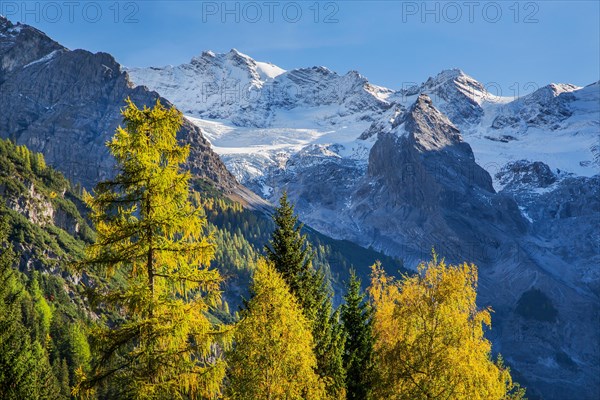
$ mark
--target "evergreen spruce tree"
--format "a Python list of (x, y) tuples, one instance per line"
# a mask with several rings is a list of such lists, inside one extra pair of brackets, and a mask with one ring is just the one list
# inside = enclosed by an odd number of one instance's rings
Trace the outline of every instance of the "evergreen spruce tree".
[(227, 390), (229, 398), (238, 400), (305, 399), (317, 400), (326, 398), (323, 382), (316, 373), (316, 360), (313, 350), (314, 345), (309, 322), (304, 315), (295, 297), (290, 293), (286, 283), (275, 269), (264, 261), (259, 261), (255, 271), (251, 288), (252, 296), (235, 331), (234, 349), (227, 353), (229, 384)]
[(343, 327), (340, 321), (339, 309), (332, 313), (332, 304), (329, 296), (322, 303), (322, 305), (317, 314), (317, 319), (314, 324), (313, 333), (315, 340), (315, 352), (317, 359), (318, 372), (326, 384), (326, 388), (330, 398), (335, 399), (346, 399), (346, 373), (343, 362), (343, 357), (345, 350), (345, 337)]
[(100, 183), (93, 194), (86, 197), (97, 232), (96, 242), (87, 249), (83, 267), (105, 277), (108, 284), (98, 283), (90, 295), (93, 304), (99, 305), (104, 315), (111, 313), (111, 319), (92, 333), (94, 351), (91, 373), (79, 370), (76, 394), (86, 395), (96, 388), (112, 398), (152, 399), (211, 398), (218, 395), (225, 372), (224, 362), (215, 355), (215, 350), (227, 343), (227, 336), (206, 317), (209, 305), (219, 300), (221, 278), (218, 272), (208, 267), (214, 252), (214, 246), (204, 233), (206, 222), (200, 210), (191, 205), (189, 191), (189, 173), (180, 170), (188, 156), (190, 147), (177, 144), (176, 134), (182, 123), (182, 114), (174, 108), (166, 109), (158, 100), (154, 107), (140, 109), (129, 99), (123, 113), (125, 128), (119, 127), (108, 146), (117, 163), (118, 173), (114, 179)]
[(33, 363), (32, 370), (35, 377), (35, 384), (33, 388), (35, 391), (29, 393), (34, 399), (43, 400), (53, 400), (64, 399), (65, 397), (61, 396), (60, 388), (60, 384), (54, 371), (52, 370), (47, 351), (41, 343), (35, 340), (32, 344)]
[(339, 321), (339, 314), (332, 314), (331, 294), (325, 282), (324, 274), (313, 267), (312, 262), (314, 254), (306, 238), (301, 232), (302, 224), (298, 223), (298, 218), (294, 213), (294, 207), (289, 202), (285, 191), (280, 199), (280, 204), (273, 217), (276, 226), (269, 244), (265, 248), (267, 258), (282, 276), (301, 306), (304, 314), (311, 324), (315, 345), (315, 351), (317, 358), (317, 371), (325, 382), (329, 398), (345, 398), (345, 375), (342, 358), (344, 350), (344, 336)]
[(347, 399), (352, 400), (365, 400), (371, 398), (371, 394), (373, 367), (373, 347), (372, 312), (369, 304), (365, 299), (365, 295), (361, 290), (361, 282), (357, 277), (354, 270), (351, 270), (350, 280), (347, 286), (347, 291), (344, 297), (345, 302), (341, 308), (341, 317), (346, 337), (344, 360), (344, 366), (346, 371)]
[(298, 222), (298, 218), (294, 213), (294, 207), (288, 200), (286, 191), (280, 197), (280, 204), (273, 216), (273, 220), (276, 226), (269, 243), (265, 248), (267, 258), (281, 275), (289, 286), (291, 291), (298, 299), (306, 317), (311, 321), (315, 321), (318, 311), (324, 300), (323, 290), (324, 282), (324, 276), (320, 271), (316, 271), (312, 265), (313, 253), (311, 247), (306, 238), (301, 232), (303, 225)]
[(58, 374), (58, 378), (60, 386), (61, 394), (66, 398), (70, 398), (71, 392), (69, 370), (68, 365), (66, 359), (60, 359), (56, 358), (56, 366), (53, 367)]

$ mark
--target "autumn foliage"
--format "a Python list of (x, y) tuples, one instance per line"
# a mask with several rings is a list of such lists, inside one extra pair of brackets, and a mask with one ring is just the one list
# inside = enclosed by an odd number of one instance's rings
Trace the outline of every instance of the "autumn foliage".
[(431, 262), (419, 266), (418, 273), (398, 281), (386, 274), (379, 264), (372, 266), (372, 278), (369, 293), (373, 301), (374, 313), (376, 384), (374, 397), (378, 399), (499, 399), (522, 397), (522, 392), (513, 383), (508, 369), (503, 366), (501, 360), (494, 362), (491, 355), (491, 344), (484, 336), (484, 330), (491, 328), (491, 308), (479, 309), (476, 304), (477, 269), (473, 264), (448, 265), (434, 254)]

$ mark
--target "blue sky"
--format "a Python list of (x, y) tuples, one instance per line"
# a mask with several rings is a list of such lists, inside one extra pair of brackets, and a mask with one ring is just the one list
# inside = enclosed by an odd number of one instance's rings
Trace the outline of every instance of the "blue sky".
[(600, 79), (600, 10), (598, 1), (429, 1), (243, 1), (122, 1), (28, 2), (0, 0), (0, 12), (14, 21), (23, 21), (44, 31), (67, 47), (109, 52), (121, 63), (128, 66), (159, 66), (186, 62), (204, 50), (223, 52), (236, 48), (258, 60), (271, 62), (287, 69), (306, 66), (323, 65), (341, 73), (356, 69), (376, 84), (396, 88), (414, 82), (420, 82), (446, 68), (459, 67), (483, 83), (502, 89), (504, 95), (514, 95), (515, 91), (528, 92), (532, 87), (554, 82), (564, 82), (585, 85)]

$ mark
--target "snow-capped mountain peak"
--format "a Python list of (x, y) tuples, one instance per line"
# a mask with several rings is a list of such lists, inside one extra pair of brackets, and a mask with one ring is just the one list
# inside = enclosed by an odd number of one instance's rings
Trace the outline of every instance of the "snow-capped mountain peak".
[(424, 83), (397, 92), (395, 100), (406, 106), (411, 105), (419, 94), (424, 93), (431, 97), (436, 107), (449, 117), (455, 124), (462, 128), (479, 123), (483, 115), (483, 106), (489, 102), (496, 102), (500, 100), (488, 92), (482, 84), (458, 68), (444, 70), (433, 77), (428, 78)]
[[(56, 42), (37, 29), (31, 26), (19, 23), (14, 24), (6, 18), (0, 15), (0, 76), (24, 66), (42, 60), (57, 51), (68, 51), (65, 47)], [(29, 46), (27, 41), (36, 41), (36, 46)]]
[(474, 83), (474, 85), (480, 85), (476, 80), (464, 73), (461, 69), (457, 68), (452, 68), (443, 70), (433, 77), (429, 77), (423, 85), (423, 87), (429, 88), (433, 89), (433, 88), (453, 82), (462, 81), (469, 81)]
[[(235, 49), (231, 49), (229, 52), (217, 54), (211, 51), (205, 51), (199, 56), (193, 57), (189, 65), (195, 66), (198, 72), (213, 72), (217, 68), (222, 74), (222, 79), (239, 79), (240, 82), (249, 83), (253, 86), (262, 86), (264, 80), (260, 73), (257, 63), (250, 57), (242, 53)], [(184, 65), (178, 67), (186, 66)]]
[(287, 71), (271, 63), (265, 62), (260, 62), (256, 61), (257, 68), (260, 75), (263, 80), (269, 79), (273, 79)]
[(573, 91), (581, 89), (581, 87), (571, 84), (566, 84), (560, 83), (558, 84), (552, 83), (547, 86), (547, 87), (552, 90), (555, 96), (565, 92), (573, 92)]
[(408, 90), (406, 95), (414, 95), (425, 92), (431, 96), (439, 98), (439, 100), (448, 101), (455, 100), (457, 96), (461, 95), (479, 105), (484, 101), (489, 100), (493, 97), (485, 88), (481, 83), (457, 68), (442, 70), (436, 77), (431, 77), (421, 85)]

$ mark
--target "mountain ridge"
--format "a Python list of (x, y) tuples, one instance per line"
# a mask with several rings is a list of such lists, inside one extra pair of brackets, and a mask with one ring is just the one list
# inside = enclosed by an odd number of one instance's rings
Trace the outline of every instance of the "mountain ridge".
[[(458, 68), (443, 71), (419, 85), (406, 89), (393, 90), (371, 84), (365, 77), (354, 71), (339, 75), (324, 67), (312, 67), (289, 70), (263, 81), (246, 91), (243, 82), (238, 82), (236, 95), (238, 103), (231, 97), (222, 111), (219, 101), (197, 101), (192, 108), (186, 107), (187, 99), (178, 96), (175, 104), (188, 110), (190, 117), (197, 119), (219, 120), (225, 123), (231, 122), (234, 128), (249, 128), (264, 129), (288, 127), (310, 129), (316, 124), (322, 130), (337, 129), (341, 126), (360, 126), (361, 122), (369, 122), (358, 135), (352, 132), (343, 141), (368, 138), (374, 131), (386, 129), (391, 116), (404, 110), (415, 101), (418, 93), (427, 93), (432, 99), (434, 104), (456, 124), (474, 148), (476, 157), (481, 165), (488, 165), (492, 176), (504, 164), (512, 160), (524, 158), (517, 141), (521, 135), (529, 153), (534, 153), (542, 133), (537, 131), (563, 123), (554, 131), (566, 137), (581, 131), (587, 138), (564, 148), (570, 151), (563, 156), (559, 147), (537, 152), (534, 156), (555, 168), (587, 176), (595, 175), (599, 171), (598, 152), (593, 133), (597, 126), (569, 124), (567, 107), (579, 107), (581, 94), (598, 87), (593, 84), (583, 87), (567, 84), (551, 84), (523, 96), (512, 98), (494, 96), (484, 86)], [(169, 89), (161, 86), (160, 81), (153, 78), (146, 83), (144, 68), (128, 68), (133, 81), (146, 85), (168, 96), (179, 87), (191, 88), (183, 81)], [(219, 138), (210, 141), (232, 170), (241, 171), (243, 167), (231, 165), (235, 158), (229, 155), (240, 149), (228, 149), (229, 145), (221, 146)], [(546, 101), (550, 106), (529, 107), (527, 99), (540, 103), (542, 95), (549, 88), (559, 88)], [(560, 98), (567, 87), (576, 99), (575, 104)], [(495, 141), (506, 144), (500, 154), (494, 154)], [(360, 88), (358, 92), (349, 90), (345, 81), (352, 82)], [(250, 184), (243, 175), (236, 175), (241, 182)], [(211, 137), (210, 128), (205, 124), (199, 123)], [(587, 119), (595, 122), (598, 118), (596, 112)], [(555, 115), (545, 116), (550, 108)], [(221, 98), (223, 91), (211, 96)], [(197, 76), (203, 77), (203, 71), (196, 71)], [(579, 152), (584, 159), (574, 159)], [(298, 150), (291, 149), (285, 152), (292, 154)], [(592, 96), (600, 97), (597, 89)], [(556, 108), (552, 103), (563, 106)], [(152, 68), (158, 72), (162, 68)]]

